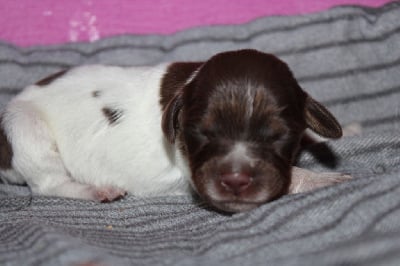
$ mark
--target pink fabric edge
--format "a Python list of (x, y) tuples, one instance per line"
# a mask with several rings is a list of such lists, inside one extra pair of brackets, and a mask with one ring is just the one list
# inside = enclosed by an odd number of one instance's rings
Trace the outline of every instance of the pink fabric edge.
[(328, 9), (334, 6), (348, 4), (376, 7), (391, 2), (387, 0), (330, 0), (320, 1), (272, 0), (268, 1), (262, 0), (206, 0), (198, 1), (176, 0), (138, 0), (134, 1), (122, 0), (109, 1), (105, 0), (73, 0), (60, 2), (51, 0), (45, 0), (37, 1), (33, 0), (17, 1), (0, 0), (0, 39), (22, 46), (56, 44), (70, 42), (94, 41), (100, 38), (129, 33), (134, 34), (168, 34), (194, 27), (209, 25), (241, 24), (263, 16), (306, 14)]

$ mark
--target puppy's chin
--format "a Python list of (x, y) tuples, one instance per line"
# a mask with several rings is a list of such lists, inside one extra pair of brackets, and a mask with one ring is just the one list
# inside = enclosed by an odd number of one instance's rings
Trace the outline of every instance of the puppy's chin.
[(209, 204), (218, 210), (224, 212), (229, 213), (246, 212), (251, 210), (263, 204), (265, 202), (252, 202), (234, 201), (230, 202), (218, 201), (209, 201)]
[(271, 194), (266, 191), (258, 191), (257, 193), (253, 193), (249, 195), (235, 196), (223, 193), (221, 194), (213, 192), (201, 196), (208, 202), (208, 204), (221, 211), (230, 213), (243, 212), (249, 211), (278, 197), (278, 194)]

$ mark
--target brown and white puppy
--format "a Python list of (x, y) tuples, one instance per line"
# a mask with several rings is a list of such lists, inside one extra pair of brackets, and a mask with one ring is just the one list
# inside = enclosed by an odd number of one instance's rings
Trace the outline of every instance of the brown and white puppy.
[(301, 192), (346, 180), (348, 176), (332, 173), (318, 174), (291, 166), (306, 128), (310, 128), (323, 137), (338, 138), (342, 136), (342, 129), (334, 117), (320, 104), (302, 90), (286, 64), (273, 55), (253, 50), (242, 50), (221, 53), (204, 62), (176, 63), (147, 67), (83, 66), (59, 73), (28, 87), (8, 104), (2, 115), (0, 137), (1, 146), (0, 171), (4, 180), (17, 183), (27, 183), (35, 194), (39, 194), (107, 201), (121, 197), (126, 191), (139, 196), (178, 195), (196, 191), (206, 202), (220, 210), (231, 212), (246, 211), (288, 193)]

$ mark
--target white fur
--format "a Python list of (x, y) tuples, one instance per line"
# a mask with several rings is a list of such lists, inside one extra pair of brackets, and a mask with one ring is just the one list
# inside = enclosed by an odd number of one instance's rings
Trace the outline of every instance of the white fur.
[[(12, 170), (1, 170), (0, 173), (13, 182), (27, 182), (34, 193), (79, 198), (96, 199), (93, 189), (110, 186), (123, 189), (135, 195), (142, 196), (188, 193), (188, 174), (187, 163), (178, 150), (166, 141), (161, 131), (160, 82), (168, 66), (164, 64), (154, 67), (133, 67), (129, 68), (95, 65), (75, 68), (46, 86), (29, 86), (9, 103), (3, 114), (3, 127), (13, 148)], [(101, 110), (105, 107), (116, 108), (123, 111), (123, 115), (117, 123), (111, 125)], [(94, 90), (99, 92), (98, 98), (93, 96)]]
[(232, 171), (235, 172), (240, 172), (243, 162), (244, 162), (250, 165), (250, 167), (254, 167), (255, 161), (255, 159), (249, 156), (247, 144), (243, 142), (236, 142), (235, 144), (228, 154), (224, 157), (222, 161), (229, 162), (232, 164)]

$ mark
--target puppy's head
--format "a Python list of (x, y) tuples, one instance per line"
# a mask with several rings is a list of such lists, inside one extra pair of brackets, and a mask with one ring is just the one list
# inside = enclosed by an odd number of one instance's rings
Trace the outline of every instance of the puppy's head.
[(167, 139), (178, 147), (189, 162), (192, 186), (202, 198), (218, 209), (229, 212), (245, 211), (278, 197), (287, 192), (290, 181), (291, 166), (301, 138), (307, 126), (324, 137), (337, 138), (341, 136), (341, 128), (334, 117), (320, 104), (307, 95), (300, 87), (286, 64), (274, 56), (253, 50), (242, 50), (217, 54), (206, 62), (188, 63), (175, 63), (170, 66), (163, 80), (161, 95), (163, 110), (162, 128)]

